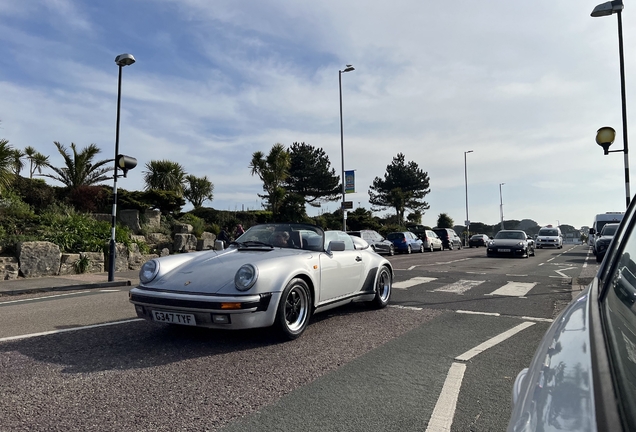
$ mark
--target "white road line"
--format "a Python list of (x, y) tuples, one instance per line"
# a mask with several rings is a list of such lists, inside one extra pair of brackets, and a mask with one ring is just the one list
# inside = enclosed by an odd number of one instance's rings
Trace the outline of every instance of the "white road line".
[(551, 276), (549, 277), (562, 278), (570, 278), (570, 276), (568, 276), (562, 273), (564, 271), (571, 270), (569, 269), (574, 269), (577, 267), (569, 267), (565, 268), (562, 268), (558, 270), (553, 270), (561, 276)]
[(537, 283), (535, 282), (531, 283), (513, 282), (509, 281), (507, 284), (494, 291), (491, 293), (484, 295), (495, 295), (515, 297), (526, 298), (524, 297)]
[(412, 310), (416, 310), (420, 311), (424, 309), (420, 307), (409, 306), (395, 305), (391, 305), (391, 304), (387, 306), (390, 307), (400, 309)]
[(433, 292), (447, 292), (454, 293), (460, 295), (474, 287), (480, 285), (486, 281), (466, 280), (460, 280), (453, 283), (433, 290)]
[(405, 281), (399, 282), (394, 282), (392, 287), (394, 288), (401, 289), (405, 289), (413, 286), (422, 284), (430, 282), (435, 280), (438, 278), (424, 277), (415, 277)]
[(543, 322), (551, 323), (555, 320), (552, 319), (535, 317), (522, 316), (521, 319), (532, 321)]
[(460, 310), (456, 310), (456, 313), (464, 314), (483, 315), (490, 316), (494, 316), (498, 317), (502, 315), (498, 313), (481, 312), (473, 311)]
[(123, 321), (121, 321), (99, 324), (79, 327), (63, 329), (37, 333), (15, 336), (0, 338), (0, 342), (19, 340), (42, 336), (61, 333), (83, 330), (115, 325), (124, 324), (139, 321), (143, 321), (142, 317), (141, 318), (134, 319)]
[(466, 364), (453, 362), (451, 366), (444, 383), (442, 390), (432, 414), (426, 430), (428, 432), (443, 432), (450, 431), (453, 420), (461, 385), (466, 368)]
[(466, 362), (475, 356), (488, 349), (507, 339), (526, 328), (536, 324), (532, 322), (525, 322), (483, 343), (461, 355), (455, 358), (458, 362), (452, 363), (444, 383), (443, 387), (432, 414), (426, 430), (428, 432), (450, 432), (464, 375), (466, 368)]
[(509, 330), (498, 335), (467, 351), (454, 359), (457, 361), (466, 362), (482, 352), (494, 346), (511, 337), (517, 333), (531, 326), (535, 325), (535, 322), (524, 322)]
[(14, 300), (4, 302), (0, 302), (0, 305), (27, 302), (36, 301), (44, 299), (48, 299), (66, 296), (76, 295), (78, 294), (87, 293), (91, 291), (75, 291), (77, 292), (53, 295), (33, 298)]

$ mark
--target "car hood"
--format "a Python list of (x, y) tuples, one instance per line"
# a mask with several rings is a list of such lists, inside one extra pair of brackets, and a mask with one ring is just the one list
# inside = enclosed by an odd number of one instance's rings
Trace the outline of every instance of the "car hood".
[(558, 240), (558, 236), (539, 236), (538, 235), (537, 240)]
[(280, 266), (279, 261), (305, 254), (309, 258), (316, 253), (294, 249), (250, 250), (232, 248), (220, 253), (212, 251), (201, 254), (169, 271), (150, 282), (139, 286), (164, 290), (211, 294), (220, 292), (229, 288), (234, 292), (234, 278), (239, 268), (245, 264), (253, 264), (260, 272), (264, 269), (274, 266)]
[(527, 242), (527, 240), (511, 239), (495, 239), (490, 241), (489, 245), (496, 246), (512, 246), (516, 245), (520, 242)]
[(602, 236), (597, 239), (597, 241), (603, 240), (612, 242), (611, 241), (614, 237), (613, 235), (609, 236), (609, 235), (605, 236)]

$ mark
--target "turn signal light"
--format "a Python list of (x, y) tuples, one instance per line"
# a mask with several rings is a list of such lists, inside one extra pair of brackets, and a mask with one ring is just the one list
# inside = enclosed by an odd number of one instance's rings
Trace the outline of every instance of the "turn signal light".
[(241, 309), (241, 303), (239, 302), (234, 302), (230, 303), (221, 303), (221, 309)]

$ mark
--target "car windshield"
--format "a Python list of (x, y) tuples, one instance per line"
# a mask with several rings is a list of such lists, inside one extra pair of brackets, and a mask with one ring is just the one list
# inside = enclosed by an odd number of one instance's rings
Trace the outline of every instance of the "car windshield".
[(501, 231), (496, 234), (495, 239), (516, 239), (521, 240), (525, 239), (525, 235), (521, 232), (509, 231)]
[(558, 236), (558, 231), (555, 229), (543, 229), (539, 231), (538, 235), (541, 236)]
[(255, 247), (264, 246), (282, 248), (292, 248), (308, 250), (319, 251), (323, 249), (323, 233), (322, 229), (316, 226), (301, 224), (290, 224), (275, 223), (271, 224), (266, 224), (256, 225), (248, 229), (246, 232), (236, 239), (235, 243), (240, 247)]
[(614, 236), (619, 225), (617, 224), (608, 224), (603, 227), (603, 228), (601, 232), (601, 236)]

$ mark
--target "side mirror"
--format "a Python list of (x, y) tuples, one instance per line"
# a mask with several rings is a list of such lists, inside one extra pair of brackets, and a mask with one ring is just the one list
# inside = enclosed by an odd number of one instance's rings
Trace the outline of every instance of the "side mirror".
[(594, 235), (596, 232), (594, 228), (590, 228), (589, 230), (589, 234), (592, 235)]
[(214, 246), (214, 250), (224, 250), (224, 242), (221, 240), (215, 240)]
[(326, 252), (331, 255), (333, 252), (344, 251), (345, 249), (345, 245), (344, 241), (331, 241), (329, 244)]

